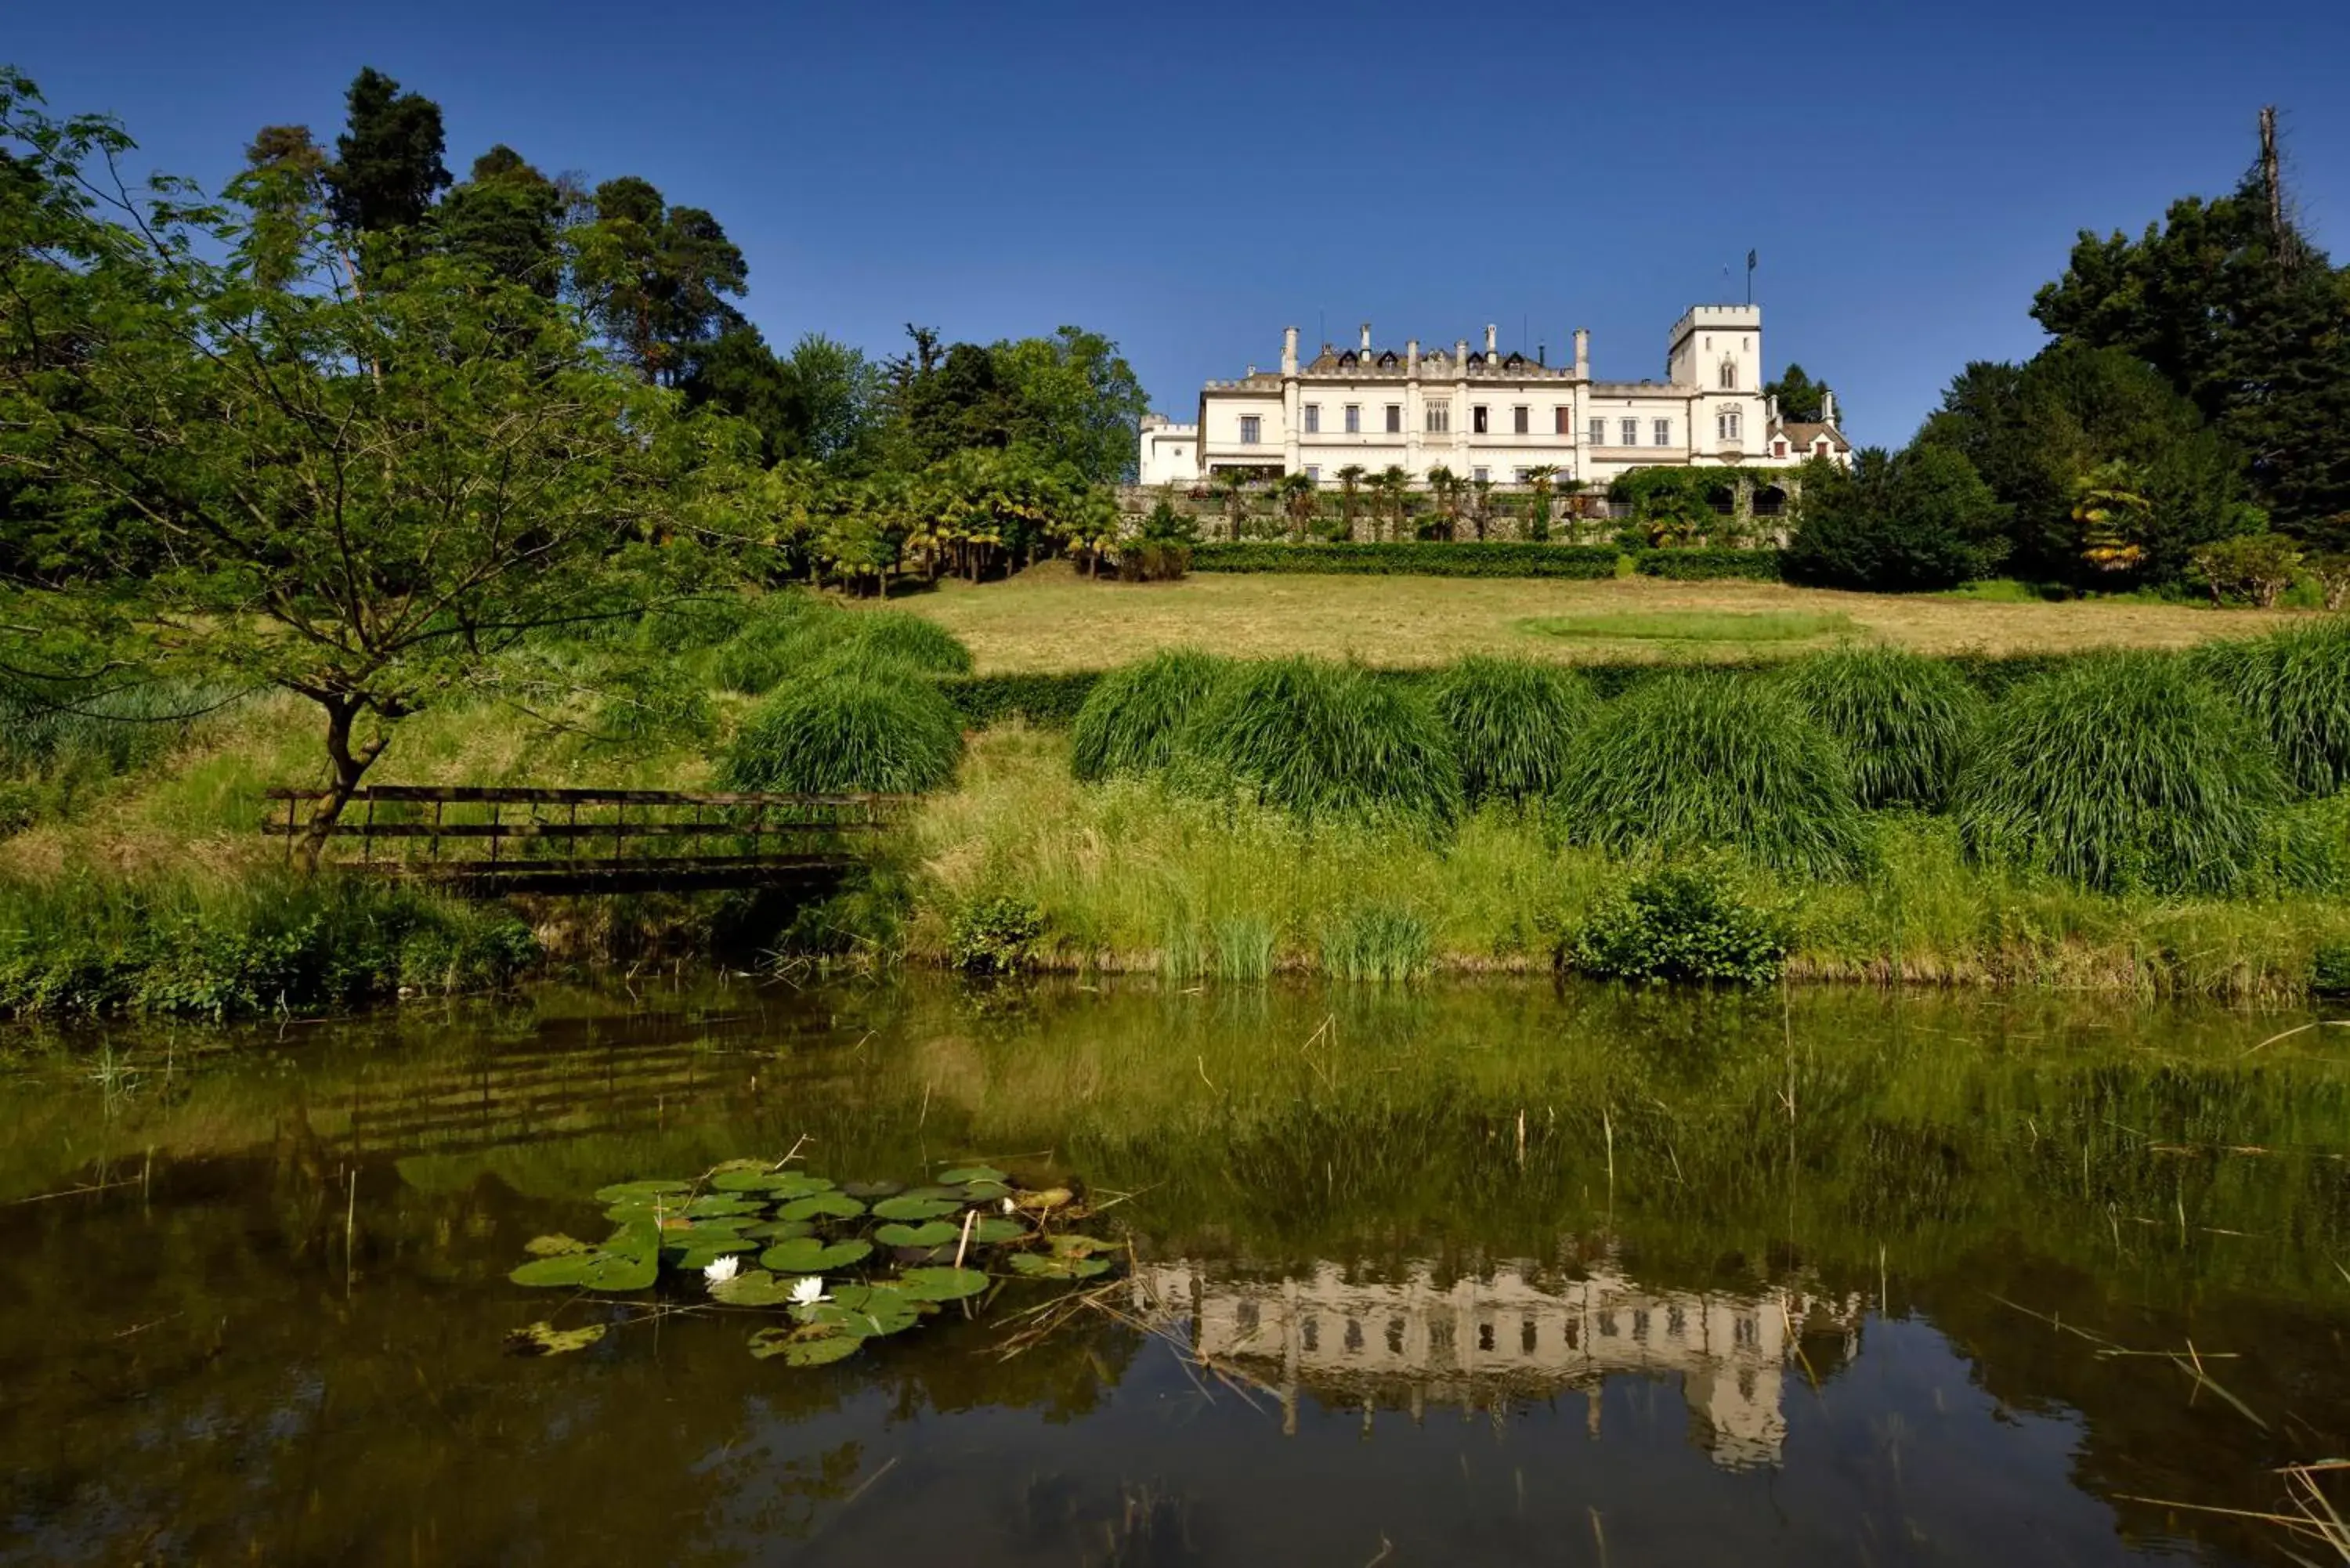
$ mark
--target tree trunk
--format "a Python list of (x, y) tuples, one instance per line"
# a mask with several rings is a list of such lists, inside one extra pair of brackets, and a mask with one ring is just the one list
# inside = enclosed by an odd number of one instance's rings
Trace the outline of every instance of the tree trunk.
[(296, 847), (296, 863), (306, 877), (317, 872), (325, 846), (342, 811), (357, 789), (365, 772), (380, 753), (385, 742), (381, 734), (356, 748), (351, 745), (352, 728), (360, 706), (358, 698), (338, 696), (320, 700), (328, 716), (327, 747), (333, 774), (329, 788), (317, 799)]

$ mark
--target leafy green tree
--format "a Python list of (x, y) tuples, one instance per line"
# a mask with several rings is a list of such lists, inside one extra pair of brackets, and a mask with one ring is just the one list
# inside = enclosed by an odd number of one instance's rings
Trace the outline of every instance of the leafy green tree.
[(757, 432), (761, 462), (770, 466), (787, 457), (808, 455), (806, 410), (791, 365), (776, 357), (756, 327), (746, 323), (729, 328), (697, 348), (677, 386), (690, 408), (713, 408), (740, 420)]
[(870, 460), (878, 439), (884, 385), (881, 372), (860, 349), (812, 331), (797, 340), (785, 362), (798, 411), (798, 449), (821, 461), (855, 467)]
[(1428, 535), (1449, 541), (1457, 537), (1462, 481), (1446, 466), (1440, 465), (1430, 469), (1426, 477), (1426, 483), (1435, 504), (1437, 516), (1423, 529)]
[(1391, 465), (1378, 472), (1373, 481), (1373, 486), (1384, 504), (1388, 524), (1388, 539), (1400, 541), (1409, 514), (1411, 481), (1408, 472), (1399, 465)]
[(639, 177), (625, 176), (599, 183), (593, 194), (594, 219), (575, 235), (574, 276), (589, 312), (619, 353), (649, 382), (674, 386), (689, 375), (695, 354), (743, 319), (730, 299), (742, 296), (747, 286), (747, 264), (712, 215), (699, 208), (669, 206), (659, 189)]
[(1918, 444), (1896, 455), (1873, 447), (1858, 452), (1850, 472), (1818, 458), (1803, 465), (1798, 518), (1783, 558), (1790, 579), (1832, 587), (1893, 592), (1943, 589), (1990, 574), (2003, 551), (2003, 508), (1965, 456), (1947, 447)]
[(1274, 492), (1294, 535), (1301, 538), (1312, 522), (1318, 506), (1316, 483), (1308, 475), (1300, 472), (1284, 474), (1274, 484)]
[(2241, 535), (2206, 545), (2195, 552), (2193, 566), (2217, 606), (2231, 594), (2248, 599), (2259, 608), (2271, 609), (2292, 583), (2305, 559), (2290, 537), (2273, 533)]
[[(547, 629), (623, 617), (748, 559), (748, 540), (704, 548), (720, 509), (702, 494), (730, 428), (681, 423), (670, 397), (610, 373), (572, 314), (534, 292), (429, 254), (398, 268), (393, 287), (345, 288), (322, 222), (306, 236), (290, 286), (259, 275), (256, 211), (210, 202), (184, 182), (160, 180), (144, 199), (128, 195), (109, 172), (130, 142), (104, 119), (51, 119), (23, 77), (0, 71), (0, 140), (14, 176), (0, 186), (0, 468), (36, 476), (62, 521), (54, 545), (70, 568), (52, 579), (14, 582), (1, 620), (68, 638), (143, 670), (276, 688), (314, 703), (324, 721), (326, 779), (301, 851), (313, 865), (328, 828), (404, 718), (457, 693), (492, 689), (515, 667), (508, 660)], [(87, 661), (47, 673), (89, 676)]]
[(1107, 337), (1065, 324), (1051, 337), (1031, 337), (995, 344), (991, 350), (999, 380), (1008, 386), (1014, 410), (1009, 421), (1011, 441), (1035, 449), (1045, 462), (1070, 470), (1090, 483), (1110, 483), (1132, 479), (1137, 459), (1139, 422), (1149, 403), (1130, 367)]
[(1764, 396), (1777, 398), (1780, 416), (1789, 421), (1819, 422), (1824, 417), (1825, 401), (1831, 389), (1825, 382), (1814, 382), (1799, 364), (1791, 362), (1780, 379), (1766, 382), (1762, 389)]
[(328, 210), (337, 225), (352, 235), (380, 235), (422, 227), (439, 192), (449, 185), (452, 178), (443, 161), (444, 143), (442, 111), (436, 101), (401, 89), (396, 79), (368, 67), (357, 75), (347, 92), (347, 128), (337, 139), (335, 161), (323, 170)]
[(1338, 525), (1334, 531), (1334, 542), (1342, 542), (1352, 539), (1360, 503), (1360, 495), (1367, 472), (1360, 464), (1347, 464), (1338, 469), (1336, 475), (1339, 484), (1339, 508)]
[(2293, 223), (2290, 204), (2257, 167), (2230, 194), (2215, 199), (2185, 198), (2138, 238), (2081, 233), (2064, 276), (2038, 292), (2033, 314), (2061, 343), (2118, 350), (2146, 363), (2199, 411), (2241, 452), (2252, 496), (2287, 527), (2298, 528), (2350, 507), (2350, 268), (2338, 268)]
[(561, 223), (566, 202), (560, 188), (511, 149), (500, 144), (475, 160), (468, 181), (451, 189), (435, 212), (435, 223), (443, 251), (500, 279), (523, 286), (552, 299), (566, 279)]
[(243, 182), (252, 218), (251, 247), (255, 280), (265, 286), (283, 287), (292, 281), (311, 222), (324, 203), (326, 158), (307, 125), (277, 125), (262, 127), (245, 151), (248, 175)]
[(1548, 542), (1551, 533), (1553, 491), (1557, 471), (1556, 466), (1544, 464), (1528, 469), (1527, 480), (1531, 493), (1528, 515), (1527, 538), (1535, 542)]

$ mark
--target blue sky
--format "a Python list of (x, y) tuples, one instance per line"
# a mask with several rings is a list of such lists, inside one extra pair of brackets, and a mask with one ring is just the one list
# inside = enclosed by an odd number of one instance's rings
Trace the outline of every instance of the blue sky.
[(1277, 361), (1284, 325), (1343, 341), (1367, 317), (1380, 340), (1451, 341), (1498, 322), (1504, 343), (1564, 351), (1574, 327), (1590, 327), (1600, 375), (1660, 376), (1666, 327), (1688, 303), (1743, 296), (1742, 257), (1753, 246), (1773, 369), (1794, 358), (1839, 388), (1856, 439), (1898, 444), (1967, 359), (2028, 356), (2041, 340), (2027, 306), (2081, 228), (2141, 227), (2178, 194), (2226, 189), (2251, 159), (2256, 108), (2278, 102), (2304, 218), (2341, 260), (2350, 243), (2350, 3), (2284, 0), (2241, 11), (2204, 5), (781, 5), (701, 8), (526, 4), (207, 6), (116, 0), (16, 15), (0, 50), (40, 82), (55, 109), (118, 112), (159, 166), (219, 182), (259, 124), (305, 120), (330, 139), (350, 75), (370, 63), (444, 105), (452, 170), (503, 140), (547, 170), (646, 176), (672, 198), (715, 211), (751, 262), (750, 316), (780, 345), (810, 329), (891, 353), (910, 319), (980, 340), (1079, 322), (1118, 339), (1160, 409), (1186, 414), (1202, 379)]

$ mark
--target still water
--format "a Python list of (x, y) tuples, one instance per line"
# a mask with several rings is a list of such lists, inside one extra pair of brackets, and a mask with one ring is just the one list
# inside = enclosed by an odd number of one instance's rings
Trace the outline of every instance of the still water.
[[(2290, 1465), (2350, 1454), (2350, 1033), (2302, 1015), (2139, 1010), (2112, 1002), (1813, 991), (1764, 998), (1495, 987), (966, 990), (913, 981), (888, 987), (583, 995), (244, 1033), (129, 1031), (65, 1042), (18, 1034), (0, 1094), (0, 1560), (7, 1563), (1075, 1564), (1747, 1564), (2344, 1561), (2324, 1540), (2221, 1511), (2291, 1513)], [(953, 1314), (821, 1369), (750, 1359), (741, 1316), (695, 1310), (621, 1323), (588, 1352), (532, 1360), (504, 1352), (507, 1333), (563, 1303), (504, 1277), (543, 1231), (599, 1235), (595, 1188), (800, 1147), (808, 1168), (846, 1179), (984, 1158), (1031, 1180), (1082, 1183), (1139, 1262), (1106, 1303), (1008, 1360), (1001, 1317)]]

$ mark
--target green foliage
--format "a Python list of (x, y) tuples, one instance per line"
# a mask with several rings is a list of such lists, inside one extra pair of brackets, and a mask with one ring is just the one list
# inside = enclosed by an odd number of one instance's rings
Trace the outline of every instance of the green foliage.
[(2011, 692), (1966, 763), (1955, 802), (1967, 852), (1980, 860), (2043, 872), (2102, 891), (2232, 894), (2274, 873), (2294, 880), (2300, 868), (2279, 861), (2284, 782), (2268, 741), (2239, 708), (2182, 659), (2157, 654), (2112, 654), (2091, 658)]
[(1826, 382), (1813, 380), (1799, 364), (1791, 362), (1780, 379), (1765, 382), (1762, 389), (1765, 397), (1777, 399), (1779, 418), (1789, 422), (1818, 423), (1823, 421), (1825, 400), (1831, 389)]
[(1564, 956), (1574, 970), (1596, 978), (1644, 981), (1709, 981), (1757, 985), (1777, 981), (1783, 968), (1790, 938), (1779, 912), (1747, 902), (1720, 869), (1700, 866), (1666, 867), (1636, 879), (1596, 905), (1578, 928)]
[(452, 179), (442, 161), (444, 144), (441, 106), (417, 93), (402, 91), (397, 81), (369, 67), (359, 72), (347, 92), (348, 126), (337, 141), (337, 161), (323, 171), (331, 214), (338, 227), (354, 235), (379, 234), (422, 225), (436, 195)]
[(44, 689), (0, 680), (0, 837), (19, 830), (40, 817), (72, 814), (97, 788), (169, 756), (190, 740), (195, 722), (234, 701), (234, 689), (172, 681), (141, 681), (118, 686), (81, 683)]
[(1678, 465), (1662, 465), (1632, 469), (1613, 480), (1607, 492), (1613, 500), (1631, 504), (1632, 531), (1639, 543), (1649, 546), (1688, 545), (1732, 524), (1728, 504), (1734, 490), (1732, 480), (1720, 471)]
[(1985, 714), (1981, 694), (1950, 665), (1898, 649), (1854, 645), (1804, 658), (1791, 666), (1784, 676), (1790, 690), (1837, 742), (1847, 758), (1858, 799), (1866, 807), (1906, 805), (1937, 811), (1944, 804)]
[(1178, 772), (1217, 787), (1234, 783), (1265, 801), (1304, 815), (1355, 817), (1402, 815), (1438, 824), (1451, 821), (1461, 805), (1461, 772), (1451, 735), (1419, 691), (1376, 679), (1356, 667), (1305, 658), (1241, 664), (1223, 680), (1181, 736), (1180, 751), (1194, 766)]
[(1950, 447), (1919, 444), (1890, 458), (1879, 449), (1864, 449), (1850, 472), (1820, 459), (1804, 464), (1798, 520), (1785, 553), (1785, 569), (1792, 581), (1891, 593), (1943, 589), (1989, 575), (2006, 548), (2002, 534), (2007, 514), (1965, 455)]
[(849, 673), (868, 673), (889, 678), (933, 675), (968, 675), (972, 664), (969, 649), (937, 622), (901, 611), (848, 611), (805, 594), (785, 591), (768, 596), (740, 631), (719, 647), (712, 659), (712, 675), (723, 688), (752, 695), (761, 695), (792, 680)]
[(0, 882), (0, 1014), (67, 1018), (135, 1013), (224, 1020), (274, 1012), (334, 1010), (386, 999), (402, 988), (452, 993), (502, 984), (537, 962), (538, 949), (528, 927), (506, 913), (371, 881), (322, 876), (312, 879), (270, 878), (221, 889), (79, 879), (45, 887)]
[(2328, 794), (2350, 784), (2350, 617), (2335, 615), (2252, 639), (2220, 641), (2199, 649), (2193, 657), (2198, 669), (2235, 699), (2267, 732), (2293, 786), (2311, 794)]
[(1555, 664), (1478, 655), (1450, 665), (1435, 680), (1432, 695), (1436, 711), (1451, 732), (1466, 798), (1471, 805), (1493, 799), (1521, 801), (1545, 797), (1557, 786), (1570, 749), (1598, 711), (1599, 702), (1578, 674)]
[(2336, 942), (2319, 947), (2314, 958), (2312, 972), (2312, 989), (2319, 994), (2337, 996), (2350, 994), (2350, 942)]
[(941, 679), (937, 683), (968, 729), (982, 729), (1015, 719), (1035, 727), (1057, 729), (1070, 727), (1105, 672), (1094, 670), (1005, 673)]
[(2230, 597), (2245, 600), (2262, 609), (2272, 608), (2293, 584), (2304, 558), (2292, 539), (2272, 531), (2235, 535), (2201, 546), (2192, 553), (2190, 576), (2202, 581), (2216, 605)]
[(1172, 757), (1180, 732), (1211, 697), (1230, 667), (1226, 661), (1195, 649), (1176, 649), (1159, 651), (1144, 659), (1110, 671), (1093, 683), (1074, 720), (1072, 740), (1072, 764), (1076, 776), (1090, 782), (1122, 773), (1149, 774), (1164, 767)]
[(721, 778), (728, 790), (776, 793), (922, 793), (951, 779), (962, 748), (961, 730), (951, 708), (927, 682), (909, 677), (877, 673), (839, 677), (785, 687), (765, 700), (746, 722), (722, 760)]
[(1570, 640), (1620, 639), (1731, 643), (1799, 641), (1856, 629), (1846, 612), (1664, 610), (1528, 618), (1516, 623), (1516, 629), (1531, 634)]
[(1004, 895), (972, 902), (956, 913), (950, 940), (949, 959), (953, 967), (964, 972), (979, 974), (1010, 974), (1030, 967), (1045, 928), (1043, 912), (1034, 903)]
[[(1259, 541), (1206, 543), (1194, 547), (1190, 569), (1201, 572), (1284, 573), (1482, 577), (1550, 577), (1603, 581), (1618, 575), (1619, 550), (1614, 546), (1557, 545), (1525, 541), (1432, 541), (1324, 544)], [(1632, 553), (1631, 572), (1667, 579), (1706, 580), (1734, 578), (1776, 581), (1780, 574), (1776, 551), (1672, 547)]]
[(1407, 906), (1375, 904), (1351, 909), (1325, 927), (1321, 941), (1323, 971), (1331, 978), (1357, 982), (1395, 983), (1421, 978), (1432, 964), (1433, 933), (1425, 918)]
[(1663, 579), (1688, 581), (1739, 580), (1779, 581), (1783, 574), (1783, 554), (1778, 550), (1690, 546), (1636, 551), (1629, 556), (1635, 575)]
[(1773, 868), (1821, 877), (1850, 876), (1865, 860), (1864, 830), (1848, 768), (1835, 742), (1787, 691), (1773, 683), (1715, 679), (1679, 671), (1659, 677), (1611, 704), (1575, 752), (1555, 799), (1557, 822), (1570, 841), (1617, 850), (1729, 847)]

